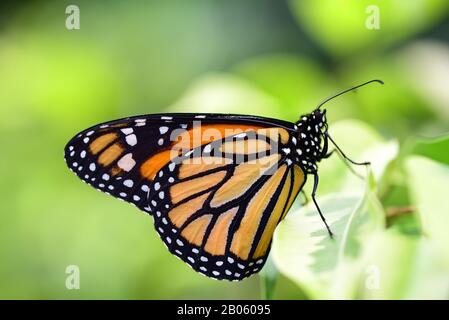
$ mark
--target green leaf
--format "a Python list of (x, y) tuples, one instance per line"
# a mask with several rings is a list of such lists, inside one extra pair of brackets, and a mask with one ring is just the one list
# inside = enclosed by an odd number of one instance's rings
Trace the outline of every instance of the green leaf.
[[(411, 266), (413, 273), (408, 282), (408, 288), (403, 298), (408, 299), (449, 299), (449, 281), (448, 264), (445, 256), (439, 251), (430, 240), (423, 237), (417, 247), (415, 258)], [(401, 264), (401, 270), (407, 265)]]
[(421, 155), (426, 157), (443, 163), (449, 165), (449, 135), (445, 135), (447, 136), (440, 137), (436, 139), (423, 139), (417, 140), (414, 147), (412, 152), (417, 155)]
[(384, 228), (384, 214), (374, 194), (372, 179), (367, 180), (364, 194), (357, 193), (353, 194), (343, 193), (334, 194), (318, 199), (319, 204), (329, 224), (335, 235), (334, 240), (330, 239), (318, 214), (313, 204), (290, 213), (279, 225), (275, 233), (273, 243), (273, 258), (278, 269), (302, 288), (309, 297), (322, 299), (331, 298), (344, 298), (353, 293), (349, 288), (353, 286), (354, 280), (346, 281), (346, 288), (334, 292), (330, 290), (338, 281), (342, 281), (341, 276), (350, 277), (352, 273), (343, 273), (338, 280), (336, 276), (339, 272), (348, 262), (353, 260), (361, 254), (363, 238)]
[(261, 295), (263, 299), (267, 300), (271, 300), (273, 297), (278, 275), (278, 271), (272, 259), (271, 254), (267, 260), (263, 268), (259, 274), (261, 286)]
[(340, 268), (335, 278), (343, 280), (337, 281), (338, 285), (334, 286), (333, 290), (337, 292), (348, 287), (347, 283), (353, 285), (348, 292), (347, 297), (355, 299), (399, 299), (404, 298), (408, 290), (408, 286), (413, 276), (413, 265), (415, 261), (416, 246), (419, 238), (406, 236), (398, 231), (390, 230), (378, 230), (367, 236), (363, 242), (363, 253), (355, 260), (347, 261), (343, 268)]
[(406, 167), (409, 178), (409, 183), (412, 201), (416, 206), (421, 222), (424, 235), (431, 241), (433, 245), (437, 248), (449, 267), (449, 234), (448, 230), (449, 222), (449, 203), (446, 199), (449, 188), (449, 166), (440, 163), (421, 156), (410, 156), (406, 162)]

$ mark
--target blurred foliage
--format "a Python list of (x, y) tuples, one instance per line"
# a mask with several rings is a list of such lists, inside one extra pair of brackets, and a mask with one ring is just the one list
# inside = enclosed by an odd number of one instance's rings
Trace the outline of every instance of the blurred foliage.
[[(398, 159), (397, 148), (391, 147), (391, 143), (373, 139), (373, 144), (353, 145), (351, 151), (357, 153), (361, 148), (369, 150), (366, 157), (372, 161), (372, 172), (366, 174), (365, 188), (353, 177), (339, 175), (340, 169), (333, 166), (326, 166), (326, 175), (321, 175), (321, 185), (338, 185), (333, 191), (321, 188), (327, 194), (320, 202), (330, 225), (336, 235), (333, 242), (327, 235), (313, 204), (292, 211), (275, 231), (273, 254), (276, 266), (304, 290), (309, 298), (330, 299), (449, 299), (448, 252), (449, 241), (446, 230), (449, 209), (442, 200), (449, 187), (448, 165), (434, 160), (447, 157), (446, 153), (438, 153), (447, 137), (429, 141), (416, 143), (403, 161), (407, 177), (403, 182), (410, 193), (410, 203), (399, 209), (379, 200), (378, 188), (389, 189), (384, 184), (390, 184), (392, 180), (383, 178), (384, 174), (394, 175), (388, 165)], [(370, 128), (344, 120), (342, 126), (338, 122), (333, 127), (342, 130), (340, 135), (354, 136), (363, 141), (365, 136), (371, 136)], [(419, 221), (419, 231), (410, 232), (411, 217)], [(423, 150), (436, 158), (417, 156), (412, 153)], [(389, 218), (390, 224), (385, 223)]]
[[(446, 231), (449, 209), (444, 199), (449, 187), (448, 127), (449, 123), (449, 13), (449, 4), (446, 0), (408, 1), (349, 0), (342, 4), (333, 0), (253, 1), (96, 1), (77, 1), (81, 12), (81, 30), (66, 30), (65, 25), (67, 1), (36, 1), (1, 3), (0, 9), (0, 141), (3, 152), (0, 161), (1, 190), (0, 241), (0, 298), (217, 298), (226, 299), (259, 298), (262, 288), (264, 298), (285, 299), (324, 298), (449, 298), (449, 240)], [(79, 182), (66, 168), (62, 156), (63, 145), (78, 131), (99, 122), (136, 114), (172, 111), (242, 113), (273, 117), (294, 121), (330, 94), (372, 78), (385, 80), (385, 86), (372, 85), (334, 100), (327, 105), (331, 133), (346, 153), (356, 160), (371, 160), (371, 171), (353, 168), (368, 179), (362, 180), (354, 176), (336, 155), (320, 164), (319, 201), (336, 234), (336, 241), (330, 241), (313, 206), (300, 207), (298, 202), (276, 231), (273, 245), (272, 260), (262, 272), (260, 284), (257, 276), (239, 283), (217, 282), (198, 275), (168, 253), (152, 228), (151, 219), (124, 203), (116, 201)], [(67, 290), (65, 268), (72, 264), (79, 265), (81, 274), (81, 290)], [(368, 5), (377, 5), (380, 13), (380, 30), (370, 30), (365, 27)]]

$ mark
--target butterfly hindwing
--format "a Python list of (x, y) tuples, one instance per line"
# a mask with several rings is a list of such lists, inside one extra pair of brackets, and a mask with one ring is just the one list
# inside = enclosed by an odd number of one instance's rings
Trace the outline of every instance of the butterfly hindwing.
[[(264, 264), (269, 251), (272, 235), (277, 224), (288, 210), (305, 180), (302, 170), (290, 162), (287, 155), (279, 153), (278, 141), (274, 141), (267, 135), (267, 130), (259, 128), (259, 133), (252, 139), (250, 133), (228, 137), (206, 145), (202, 145), (175, 159), (162, 169), (155, 180), (154, 188), (158, 192), (151, 200), (151, 208), (154, 212), (155, 224), (156, 229), (169, 250), (199, 272), (216, 279), (240, 280), (260, 270)], [(277, 133), (271, 136), (279, 138)], [(251, 144), (251, 140), (257, 143)]]

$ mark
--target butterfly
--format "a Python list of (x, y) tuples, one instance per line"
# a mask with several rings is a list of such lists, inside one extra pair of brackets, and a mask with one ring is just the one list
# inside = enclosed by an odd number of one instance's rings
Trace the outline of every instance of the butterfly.
[(312, 199), (331, 237), (332, 233), (319, 207), (315, 197), (318, 184), (318, 163), (332, 154), (328, 149), (329, 140), (334, 145), (337, 152), (353, 164), (366, 165), (349, 159), (329, 135), (325, 109), (321, 108), (324, 103), (337, 96), (372, 82), (382, 82), (378, 80), (373, 80), (343, 91), (325, 100), (313, 112), (302, 116), (296, 123), (275, 119), (247, 115), (174, 113), (136, 116), (103, 123), (82, 131), (69, 141), (65, 148), (65, 159), (68, 166), (81, 180), (101, 191), (132, 204), (153, 217), (155, 229), (171, 253), (190, 265), (194, 270), (214, 279), (238, 281), (258, 272), (264, 265), (269, 253), (273, 234), (277, 225), (286, 215), (309, 176), (313, 177)]

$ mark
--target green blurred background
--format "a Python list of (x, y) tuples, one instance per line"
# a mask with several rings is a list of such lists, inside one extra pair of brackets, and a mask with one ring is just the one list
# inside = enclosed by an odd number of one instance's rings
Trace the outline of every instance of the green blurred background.
[[(335, 100), (328, 105), (329, 122), (352, 118), (362, 120), (386, 139), (396, 139), (402, 144), (412, 137), (436, 137), (446, 132), (449, 125), (449, 2), (445, 0), (395, 0), (387, 1), (365, 0), (229, 1), (25, 1), (0, 4), (0, 140), (2, 153), (0, 167), (0, 298), (174, 298), (240, 299), (261, 297), (258, 275), (240, 283), (217, 282), (199, 275), (169, 254), (153, 229), (151, 219), (131, 206), (95, 191), (75, 178), (66, 167), (62, 155), (64, 145), (75, 133), (96, 123), (137, 114), (164, 112), (217, 112), (254, 114), (296, 121), (300, 114), (310, 112), (319, 101), (337, 91), (373, 78), (385, 80), (385, 87), (373, 85)], [(280, 275), (273, 298), (286, 299), (308, 298), (303, 291), (289, 279)], [(79, 265), (81, 274), (81, 290), (66, 290), (67, 265)], [(66, 29), (66, 6), (75, 3), (80, 9), (80, 30)], [(369, 5), (377, 5), (380, 13), (380, 30), (371, 30), (364, 25), (370, 14), (366, 10)], [(407, 204), (408, 199), (400, 191), (390, 201), (395, 205)]]

